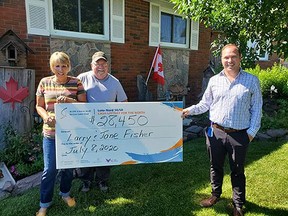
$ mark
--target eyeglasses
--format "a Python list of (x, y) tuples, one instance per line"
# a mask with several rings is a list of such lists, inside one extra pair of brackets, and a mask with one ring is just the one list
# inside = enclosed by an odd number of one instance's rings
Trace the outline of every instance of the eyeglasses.
[(104, 67), (108, 66), (108, 63), (107, 62), (102, 64), (96, 63), (97, 62), (92, 62), (94, 66), (99, 67)]
[(57, 70), (64, 69), (68, 68), (68, 65), (56, 65), (55, 68)]

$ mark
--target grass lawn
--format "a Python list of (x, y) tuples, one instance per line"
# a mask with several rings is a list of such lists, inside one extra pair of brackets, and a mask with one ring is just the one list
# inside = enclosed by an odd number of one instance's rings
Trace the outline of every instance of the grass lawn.
[[(98, 189), (94, 188), (87, 193), (79, 192), (80, 182), (77, 178), (73, 183), (72, 195), (76, 197), (77, 207), (70, 209), (66, 207), (58, 195), (59, 187), (55, 187), (54, 205), (48, 211), (47, 216), (87, 216), (91, 215), (104, 216), (112, 215), (119, 216), (187, 216), (197, 215), (201, 216), (226, 215), (230, 212), (231, 200), (231, 187), (229, 173), (228, 163), (226, 163), (226, 174), (224, 180), (223, 192), (220, 202), (211, 208), (203, 208), (199, 206), (199, 201), (210, 195), (211, 188), (209, 182), (209, 165), (204, 138), (200, 138), (184, 143), (184, 161), (176, 163), (148, 164), (120, 166), (113, 167), (110, 185), (110, 192), (103, 194)], [(288, 142), (279, 141), (277, 142), (254, 142), (250, 144), (246, 165), (247, 191), (246, 216), (288, 216)], [(34, 188), (19, 196), (6, 198), (0, 202), (0, 216), (32, 216), (38, 210), (39, 198), (39, 188)]]

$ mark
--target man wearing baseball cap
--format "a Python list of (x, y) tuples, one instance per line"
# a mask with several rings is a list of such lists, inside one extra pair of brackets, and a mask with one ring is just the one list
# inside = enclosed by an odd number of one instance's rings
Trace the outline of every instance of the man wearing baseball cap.
[[(119, 80), (115, 77), (109, 73), (109, 64), (108, 59), (104, 52), (98, 50), (92, 57), (91, 68), (92, 70), (81, 74), (77, 77), (81, 80), (87, 95), (87, 102), (127, 102), (128, 100), (127, 96)], [(97, 185), (102, 192), (106, 192), (108, 189), (108, 182), (110, 174), (111, 166), (102, 166), (104, 167), (86, 168), (82, 169), (84, 175), (82, 176), (83, 184), (82, 191), (85, 192), (89, 191), (91, 184), (94, 180), (94, 172), (96, 171), (95, 181)]]

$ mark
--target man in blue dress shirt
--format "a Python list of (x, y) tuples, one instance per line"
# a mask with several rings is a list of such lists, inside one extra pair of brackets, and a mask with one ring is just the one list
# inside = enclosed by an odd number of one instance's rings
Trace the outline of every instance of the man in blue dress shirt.
[(209, 117), (211, 121), (211, 126), (206, 129), (207, 146), (210, 162), (210, 175), (212, 190), (210, 197), (201, 201), (200, 205), (204, 207), (210, 207), (217, 203), (222, 193), (222, 188), (224, 173), (224, 163), (226, 155), (228, 156), (231, 173), (231, 179), (233, 194), (234, 216), (242, 216), (244, 213), (242, 208), (245, 203), (245, 191), (246, 183), (244, 169), (244, 165), (247, 151), (249, 144), (255, 136), (260, 127), (262, 112), (262, 98), (259, 80), (257, 77), (242, 70), (240, 66), (241, 60), (241, 54), (239, 48), (234, 44), (228, 44), (222, 48), (221, 55), (221, 61), (224, 69), (218, 74), (214, 76), (210, 79), (206, 90), (200, 102), (183, 110), (183, 117), (190, 115), (196, 115), (201, 114), (209, 110)]

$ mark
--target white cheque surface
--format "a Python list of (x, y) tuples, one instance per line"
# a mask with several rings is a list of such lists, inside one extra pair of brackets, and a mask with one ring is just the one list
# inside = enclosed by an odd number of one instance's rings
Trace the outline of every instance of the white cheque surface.
[(183, 102), (129, 102), (89, 103), (55, 104), (56, 122), (56, 165), (58, 169), (82, 167), (106, 166), (126, 164), (174, 162), (183, 161), (182, 117), (181, 117)]

